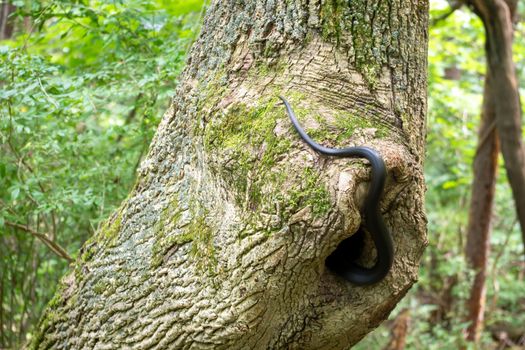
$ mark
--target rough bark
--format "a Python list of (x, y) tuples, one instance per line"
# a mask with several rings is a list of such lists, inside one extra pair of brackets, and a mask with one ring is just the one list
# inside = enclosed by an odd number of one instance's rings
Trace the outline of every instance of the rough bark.
[(469, 212), (469, 221), (467, 231), (466, 256), (470, 266), (476, 272), (471, 289), (468, 304), (468, 315), (467, 319), (470, 323), (467, 329), (467, 340), (478, 341), (483, 324), (486, 295), (486, 283), (488, 257), (490, 249), (490, 235), (492, 219), (492, 211), (494, 199), (498, 161), (499, 143), (495, 125), (494, 93), (489, 76), (485, 82), (481, 123), (479, 131), (479, 140), (473, 166), (474, 177)]
[[(427, 1), (399, 1), (232, 1), (212, 1), (199, 38), (194, 45), (170, 110), (164, 115), (147, 157), (139, 169), (137, 185), (118, 211), (83, 248), (72, 272), (64, 277), (60, 289), (40, 323), (31, 346), (37, 349), (101, 349), (105, 348), (164, 349), (347, 349), (383, 321), (417, 278), (419, 260), (426, 243), (426, 223), (423, 204), (424, 186), (422, 170), (425, 137), (426, 85)], [(277, 102), (280, 93), (290, 100), (310, 133), (326, 146), (369, 145), (382, 153), (390, 173), (382, 205), (388, 227), (392, 228), (396, 250), (393, 270), (381, 283), (366, 287), (355, 287), (327, 270), (324, 261), (342, 241), (360, 229), (359, 207), (366, 192), (369, 170), (364, 160), (321, 158), (302, 143), (291, 127), (282, 105)], [(372, 263), (374, 251), (365, 243), (363, 264)]]

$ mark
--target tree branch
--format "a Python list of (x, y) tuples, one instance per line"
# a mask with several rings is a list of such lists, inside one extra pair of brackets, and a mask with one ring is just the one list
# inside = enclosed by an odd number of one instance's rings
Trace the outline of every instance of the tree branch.
[(461, 8), (465, 3), (465, 2), (461, 0), (458, 0), (451, 3), (449, 11), (431, 20), (430, 26), (432, 27), (445, 20), (449, 17), (457, 10)]
[(38, 239), (54, 252), (58, 256), (66, 260), (70, 263), (74, 261), (67, 252), (64, 248), (63, 248), (57, 243), (49, 239), (46, 234), (40, 233), (31, 229), (27, 226), (21, 224), (5, 221), (5, 224), (10, 227), (19, 229), (28, 233), (29, 233)]

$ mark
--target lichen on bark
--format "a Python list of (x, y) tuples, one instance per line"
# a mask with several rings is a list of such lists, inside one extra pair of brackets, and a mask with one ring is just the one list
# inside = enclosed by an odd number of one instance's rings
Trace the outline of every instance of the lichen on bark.
[[(221, 111), (223, 115), (207, 125), (204, 134), (204, 143), (210, 162), (210, 167), (226, 181), (236, 196), (236, 202), (244, 211), (253, 214), (250, 221), (256, 221), (261, 218), (256, 214), (262, 211), (279, 216), (279, 221), (286, 221), (290, 215), (303, 207), (310, 206), (314, 214), (319, 215), (327, 213), (331, 198), (320, 178), (319, 172), (313, 166), (298, 167), (298, 172), (290, 175), (287, 156), (292, 146), (292, 140), (280, 130), (286, 122), (276, 96), (265, 100), (256, 101), (253, 107), (241, 103), (229, 106), (227, 110)], [(288, 192), (282, 192), (282, 186), (290, 182), (289, 176), (300, 176), (299, 186), (288, 186)]]
[(321, 18), (324, 37), (335, 42), (336, 44), (349, 52), (354, 66), (363, 76), (371, 88), (374, 88), (383, 68), (388, 62), (389, 58), (395, 58), (400, 54), (396, 51), (401, 49), (398, 36), (401, 24), (396, 16), (402, 9), (403, 4), (396, 1), (344, 0), (329, 0), (323, 2), (321, 9)]

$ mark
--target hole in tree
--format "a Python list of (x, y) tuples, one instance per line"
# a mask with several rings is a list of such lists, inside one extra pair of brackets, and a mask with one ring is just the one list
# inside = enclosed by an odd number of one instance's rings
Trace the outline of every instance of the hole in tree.
[(365, 239), (366, 235), (363, 229), (359, 227), (359, 230), (350, 237), (342, 241), (332, 253), (326, 259), (325, 263), (329, 270), (339, 275), (338, 271), (344, 271), (349, 269), (354, 266), (363, 252), (365, 244)]

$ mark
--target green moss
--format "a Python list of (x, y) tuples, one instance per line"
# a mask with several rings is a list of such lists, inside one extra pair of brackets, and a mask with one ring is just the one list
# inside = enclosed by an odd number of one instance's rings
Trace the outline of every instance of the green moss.
[(59, 288), (55, 293), (52, 299), (48, 302), (47, 307), (50, 309), (55, 309), (59, 307), (64, 303), (64, 299), (62, 296), (64, 289), (59, 287)]
[(397, 46), (397, 31), (389, 27), (391, 20), (386, 16), (390, 16), (389, 1), (354, 0), (350, 2), (343, 0), (326, 0), (322, 2), (320, 15), (323, 37), (327, 40), (335, 41), (336, 46), (341, 46), (349, 52), (353, 53), (353, 59), (355, 67), (362, 75), (370, 88), (374, 88), (377, 84), (383, 65), (387, 63), (387, 48), (389, 51), (389, 55), (393, 56)]
[(198, 270), (207, 271), (212, 274), (214, 274), (217, 266), (217, 260), (215, 252), (215, 248), (213, 242), (213, 231), (207, 223), (205, 215), (195, 217), (187, 228), (185, 233), (188, 237), (192, 237), (192, 246), (190, 252), (191, 257), (194, 259)]
[[(283, 136), (276, 136), (274, 131), (278, 119), (287, 118), (284, 109), (277, 99), (273, 98), (268, 101), (263, 101), (255, 107), (250, 107), (244, 104), (239, 104), (231, 108), (218, 123), (208, 128), (205, 138), (205, 144), (210, 154), (217, 154), (218, 164), (217, 169), (232, 187), (238, 204), (247, 215), (246, 220), (255, 226), (259, 220), (258, 213), (262, 212), (278, 214), (286, 221), (290, 215), (305, 206), (311, 206), (315, 215), (325, 214), (331, 206), (330, 196), (316, 171), (309, 167), (305, 167), (303, 173), (298, 175), (289, 173), (289, 169), (278, 166), (279, 161), (290, 151), (291, 145), (290, 138)], [(282, 185), (291, 178), (296, 185), (282, 194)], [(305, 109), (294, 108), (298, 117), (302, 117), (312, 112)], [(301, 100), (305, 97), (289, 93), (290, 102)], [(223, 158), (228, 157), (229, 161)]]
[[(236, 190), (236, 200), (241, 207), (255, 211), (259, 208), (264, 196), (262, 188), (270, 181), (278, 181), (281, 177), (271, 171), (276, 163), (290, 148), (290, 141), (283, 137), (277, 137), (274, 133), (277, 119), (284, 118), (283, 110), (277, 103), (277, 98), (273, 98), (268, 101), (262, 101), (260, 105), (253, 107), (242, 104), (233, 105), (224, 116), (214, 125), (208, 127), (204, 136), (205, 146), (210, 153), (221, 154), (221, 162), (220, 166), (223, 176)], [(222, 164), (224, 157), (230, 158), (227, 167)]]
[(101, 281), (98, 281), (93, 288), (93, 291), (97, 294), (101, 294), (105, 291), (107, 287), (107, 283), (105, 283)]
[(290, 194), (290, 199), (293, 206), (294, 212), (305, 207), (310, 206), (312, 210), (312, 214), (316, 217), (322, 216), (328, 212), (332, 206), (330, 195), (324, 183), (320, 179), (320, 174), (314, 169), (310, 167), (305, 167), (303, 173), (299, 175), (300, 180), (300, 186), (296, 188), (291, 189)]
[(366, 118), (360, 117), (347, 112), (339, 112), (334, 115), (335, 123), (329, 123), (325, 120), (318, 117), (319, 126), (315, 129), (307, 129), (308, 134), (318, 142), (329, 141), (333, 147), (344, 147), (350, 138), (360, 129), (376, 129), (375, 137), (383, 139), (390, 135), (390, 130), (385, 126), (379, 123)]
[(161, 265), (164, 257), (169, 250), (175, 245), (182, 245), (191, 242), (192, 238), (185, 234), (177, 234), (167, 235), (171, 232), (174, 232), (182, 215), (182, 210), (181, 210), (177, 199), (173, 199), (166, 208), (162, 211), (158, 221), (153, 228), (155, 237), (155, 242), (152, 249), (152, 259), (151, 263), (152, 267), (157, 267)]
[(273, 60), (269, 61), (266, 60), (262, 61), (257, 61), (253, 67), (248, 71), (248, 78), (256, 78), (252, 81), (256, 82), (260, 81), (260, 77), (277, 76), (282, 76), (286, 70), (288, 66), (285, 60)]
[[(222, 116), (214, 116), (203, 134), (205, 147), (213, 163), (212, 169), (218, 172), (231, 188), (235, 199), (245, 216), (245, 221), (256, 227), (260, 227), (260, 213), (279, 215), (281, 222), (286, 220), (297, 211), (309, 205), (315, 216), (323, 215), (329, 210), (332, 204), (330, 196), (318, 172), (311, 166), (300, 166), (298, 173), (290, 173), (289, 166), (280, 164), (292, 147), (290, 135), (276, 136), (275, 130), (278, 121), (286, 118), (285, 110), (276, 97), (255, 102), (252, 107), (241, 103), (229, 107)], [(314, 111), (326, 109), (310, 101), (307, 108), (301, 108), (301, 101), (309, 100), (303, 94), (287, 92), (287, 98), (294, 107), (294, 111), (299, 119), (314, 118), (319, 126), (314, 130), (308, 130), (309, 134), (319, 142), (334, 147), (343, 147), (348, 145), (348, 141), (353, 134), (361, 129), (376, 128), (376, 137), (387, 137), (388, 129), (370, 118), (356, 116), (348, 112), (336, 111), (329, 118)], [(288, 188), (284, 194), (282, 188), (285, 183)]]
[(344, 10), (345, 6), (348, 6), (344, 0), (326, 0), (322, 2), (320, 16), (322, 20), (322, 34), (325, 39), (334, 38), (338, 45), (340, 39), (342, 28)]
[(100, 231), (99, 236), (111, 245), (113, 245), (117, 238), (121, 228), (122, 220), (122, 209), (116, 215), (114, 219), (108, 222), (102, 227)]
[(199, 270), (206, 270), (210, 272), (214, 271), (217, 263), (213, 241), (213, 231), (206, 222), (207, 210), (202, 210), (194, 203), (190, 205), (192, 220), (187, 224), (180, 228), (177, 227), (177, 223), (180, 219), (181, 215), (177, 202), (172, 202), (163, 212), (156, 226), (156, 242), (153, 247), (151, 264), (153, 268), (161, 265), (166, 254), (175, 246), (180, 246), (191, 243), (190, 253), (190, 257), (195, 260), (195, 264)]
[(62, 318), (64, 317), (64, 312), (62, 308), (66, 304), (70, 305), (75, 302), (76, 302), (77, 298), (76, 294), (66, 299), (64, 295), (66, 291), (66, 286), (62, 279), (52, 299), (48, 303), (35, 330), (34, 336), (28, 348), (31, 349), (38, 349), (45, 336), (53, 325)]
[[(100, 249), (100, 247), (106, 246), (110, 247), (114, 245), (116, 242), (121, 229), (122, 224), (123, 208), (120, 208), (107, 220), (103, 223), (95, 234), (86, 241), (80, 251), (80, 264), (76, 264), (75, 271), (80, 270), (79, 266), (92, 260), (95, 255)], [(81, 276), (79, 271), (78, 276), (80, 280)]]
[(36, 333), (28, 349), (34, 350), (38, 349), (49, 329), (56, 320), (58, 320), (59, 316), (58, 312), (53, 311), (48, 307), (45, 312), (43, 317), (38, 324)]
[(325, 107), (317, 103), (310, 101), (308, 110), (300, 107), (300, 102), (308, 99), (304, 94), (295, 92), (296, 93), (289, 93), (289, 100), (294, 107), (294, 111), (299, 121), (302, 122), (308, 118), (313, 118), (317, 123), (316, 128), (306, 128), (307, 134), (319, 143), (332, 147), (344, 147), (348, 146), (348, 140), (358, 131), (364, 129), (376, 129), (374, 137), (382, 139), (387, 138), (391, 133), (390, 129), (386, 126), (378, 121), (371, 118), (370, 112), (364, 112), (365, 115), (359, 116), (354, 113), (346, 111), (333, 109), (329, 117), (321, 115), (315, 111), (325, 109)]
[(116, 280), (106, 279), (100, 279), (93, 287), (93, 292), (99, 295), (106, 293), (106, 295), (111, 294), (115, 292), (118, 285), (116, 284), (118, 284)]
[(88, 262), (92, 259), (94, 255), (96, 250), (92, 247), (91, 247), (87, 249), (82, 254), (80, 258), (81, 262)]

